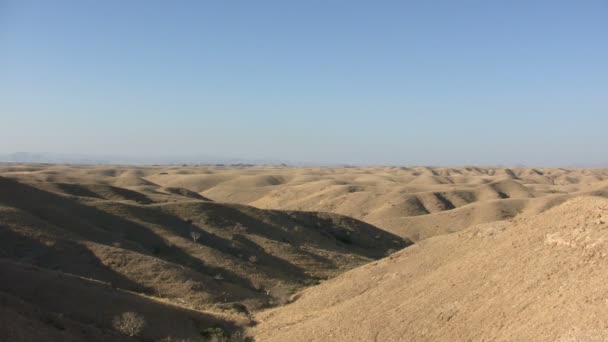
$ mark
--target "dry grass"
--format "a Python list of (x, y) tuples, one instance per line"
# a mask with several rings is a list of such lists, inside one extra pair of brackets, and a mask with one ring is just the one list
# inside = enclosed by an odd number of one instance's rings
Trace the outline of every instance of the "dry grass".
[(144, 317), (134, 312), (129, 311), (121, 314), (113, 319), (112, 326), (118, 331), (130, 337), (139, 336), (142, 332), (146, 324), (146, 321)]

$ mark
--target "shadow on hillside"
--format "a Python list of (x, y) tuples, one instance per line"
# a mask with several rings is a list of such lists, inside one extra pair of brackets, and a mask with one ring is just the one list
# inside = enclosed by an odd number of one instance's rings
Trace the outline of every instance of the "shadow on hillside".
[(99, 199), (103, 199), (105, 198), (87, 188), (82, 186), (78, 184), (62, 183), (53, 183), (62, 193), (69, 195), (81, 197), (85, 197)]
[(87, 326), (95, 328), (97, 332), (105, 335), (105, 340), (121, 340), (112, 321), (126, 312), (135, 312), (146, 321), (138, 340), (145, 341), (159, 341), (168, 336), (173, 336), (178, 340), (185, 340), (191, 337), (199, 337), (206, 329), (218, 327), (227, 332), (242, 332), (242, 327), (222, 317), (171, 305), (156, 301), (144, 296), (140, 296), (127, 291), (113, 290), (109, 285), (38, 267), (0, 258), (0, 297), (5, 293), (36, 307), (36, 312), (60, 313), (59, 317), (53, 323), (56, 327), (61, 326), (64, 318), (76, 321)]
[[(361, 221), (352, 218), (342, 217), (343, 221), (348, 222), (357, 228), (351, 235), (349, 229), (354, 227), (332, 221), (329, 217), (323, 217), (323, 213), (317, 213), (294, 211), (261, 210), (255, 208), (213, 203), (200, 203), (198, 212), (202, 213), (209, 212), (210, 207), (214, 209), (206, 219), (209, 224), (221, 227), (233, 227), (237, 222), (246, 229), (247, 234), (257, 235), (272, 240), (286, 242), (298, 248), (304, 243), (326, 251), (348, 253), (374, 259), (384, 257), (389, 250), (400, 249), (409, 246), (412, 242)], [(253, 216), (257, 210), (261, 212), (273, 223), (266, 222)], [(295, 231), (300, 228), (305, 229), (299, 234)]]
[(166, 241), (148, 228), (144, 226), (92, 207), (82, 204), (75, 200), (36, 188), (26, 184), (0, 177), (0, 204), (17, 208), (37, 218), (75, 234), (87, 240), (114, 247), (119, 242), (120, 247), (135, 252), (159, 258), (165, 261), (187, 266), (196, 271), (212, 276), (219, 274), (236, 285), (255, 292), (253, 284), (248, 280), (227, 269), (208, 266), (203, 261), (188, 254), (175, 246), (168, 246)]
[[(247, 261), (249, 257), (255, 256), (257, 260), (255, 265), (257, 269), (263, 272), (266, 276), (276, 278), (279, 280), (291, 280), (304, 281), (307, 277), (303, 269), (287, 261), (269, 253), (262, 247), (242, 234), (234, 234), (232, 240), (227, 239), (207, 231), (203, 229), (198, 225), (188, 220), (184, 220), (175, 214), (164, 211), (159, 206), (149, 207), (131, 206), (124, 204), (120, 204), (121, 208), (128, 211), (129, 216), (139, 221), (161, 226), (163, 230), (186, 239), (191, 239), (190, 234), (193, 232), (200, 234), (200, 238), (197, 240), (199, 244), (215, 249), (228, 256), (239, 259), (243, 262)], [(225, 206), (222, 205), (214, 206), (219, 210)], [(231, 279), (232, 275), (226, 274), (226, 280)], [(215, 270), (224, 276), (224, 270)], [(267, 225), (261, 221), (257, 223), (261, 225)], [(232, 215), (231, 211), (225, 215)]]
[(52, 240), (50, 246), (28, 236), (20, 234), (0, 224), (0, 256), (13, 260), (47, 269), (76, 275), (81, 277), (99, 280), (111, 284), (116, 287), (132, 291), (151, 294), (152, 290), (127, 278), (104, 265), (100, 261), (87, 247), (73, 241), (65, 240)]
[(94, 198), (111, 200), (115, 198), (122, 200), (130, 200), (142, 204), (150, 204), (155, 202), (144, 194), (133, 190), (109, 185), (91, 184), (81, 184), (59, 183), (55, 183), (58, 189), (67, 194), (77, 196), (92, 197)]

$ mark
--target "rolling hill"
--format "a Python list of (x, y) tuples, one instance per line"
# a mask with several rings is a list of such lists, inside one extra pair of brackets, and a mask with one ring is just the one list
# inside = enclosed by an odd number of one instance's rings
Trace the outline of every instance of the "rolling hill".
[(580, 197), (568, 201), (541, 214), (474, 226), (456, 233), (430, 238), (383, 259), (355, 269), (316, 287), (305, 290), (295, 296), (293, 303), (280, 308), (268, 310), (256, 316), (259, 323), (254, 329), (255, 339), (261, 341), (503, 341), (598, 341), (607, 339), (608, 331), (604, 318), (608, 315), (606, 300), (608, 293), (606, 259), (608, 255), (608, 199), (596, 197)]
[(608, 188), (608, 169), (469, 167), (375, 167), (295, 168), (283, 166), (89, 166), (34, 164), (0, 164), (0, 302), (0, 334), (12, 341), (126, 341), (136, 339), (147, 341), (323, 341), (480, 340), (565, 340), (606, 337), (603, 269)]
[[(23, 329), (6, 325), (6, 336), (24, 334), (21, 340), (30, 340), (53, 331), (46, 340), (103, 340), (118, 333), (111, 322), (124, 313), (133, 311), (146, 318), (147, 323), (140, 336), (157, 341), (165, 337), (203, 339), (205, 328), (235, 334), (251, 323), (251, 312), (285, 303), (294, 292), (333, 277), (345, 271), (382, 257), (412, 243), (363, 222), (337, 214), (290, 211), (264, 210), (242, 205), (217, 203), (187, 190), (159, 187), (157, 192), (144, 193), (107, 184), (72, 183), (40, 181), (31, 183), (0, 177), (0, 255), (2, 278), (0, 293), (6, 303), (4, 315), (19, 315)], [(28, 325), (41, 326), (43, 330), (27, 332), (23, 327)], [(172, 322), (160, 322), (160, 315)]]

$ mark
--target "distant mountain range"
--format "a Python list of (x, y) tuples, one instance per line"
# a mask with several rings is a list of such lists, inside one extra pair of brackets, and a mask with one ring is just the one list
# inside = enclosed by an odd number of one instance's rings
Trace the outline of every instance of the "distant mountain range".
[[(421, 166), (418, 164), (404, 164), (400, 163), (392, 164), (369, 164), (346, 163), (298, 162), (275, 159), (258, 159), (236, 158), (201, 155), (178, 155), (168, 156), (164, 155), (154, 156), (133, 156), (80, 154), (64, 153), (40, 152), (17, 152), (13, 153), (0, 154), (0, 163), (38, 163), (61, 164), (89, 165), (104, 164), (127, 165), (215, 165), (219, 164), (226, 165), (279, 165), (302, 166), (363, 166), (376, 165), (399, 166)], [(608, 167), (608, 162), (604, 163), (566, 163), (562, 165), (547, 165), (551, 167), (594, 168), (604, 168)], [(547, 167), (542, 165), (527, 164), (497, 165), (497, 166), (536, 167)]]
[(102, 155), (69, 154), (63, 153), (35, 152), (16, 152), (7, 154), (0, 154), (0, 162), (19, 163), (40, 163), (63, 164), (82, 164), (86, 165), (99, 164), (116, 164), (139, 165), (149, 165), (160, 164), (164, 165), (183, 164), (224, 164), (228, 165), (239, 164), (264, 165), (295, 164), (280, 160), (262, 159), (228, 158), (205, 156), (140, 156), (136, 157), (132, 156)]

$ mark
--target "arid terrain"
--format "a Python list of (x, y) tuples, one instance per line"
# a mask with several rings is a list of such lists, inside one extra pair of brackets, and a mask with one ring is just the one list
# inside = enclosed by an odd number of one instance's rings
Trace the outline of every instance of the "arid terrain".
[(580, 197), (569, 201), (536, 216), (518, 218), (505, 222), (478, 225), (456, 233), (430, 238), (381, 260), (348, 272), (319, 286), (303, 291), (294, 303), (259, 315), (255, 334), (260, 341), (571, 341), (606, 341), (608, 337), (608, 287), (605, 282), (608, 271), (608, 199), (594, 197)]
[(608, 169), (471, 167), (345, 167), (231, 166), (69, 166), (42, 164), (0, 164), (0, 335), (11, 341), (106, 341), (110, 340), (175, 341), (235, 340), (286, 341), (591, 340), (608, 339), (608, 286), (604, 285), (608, 274)]

